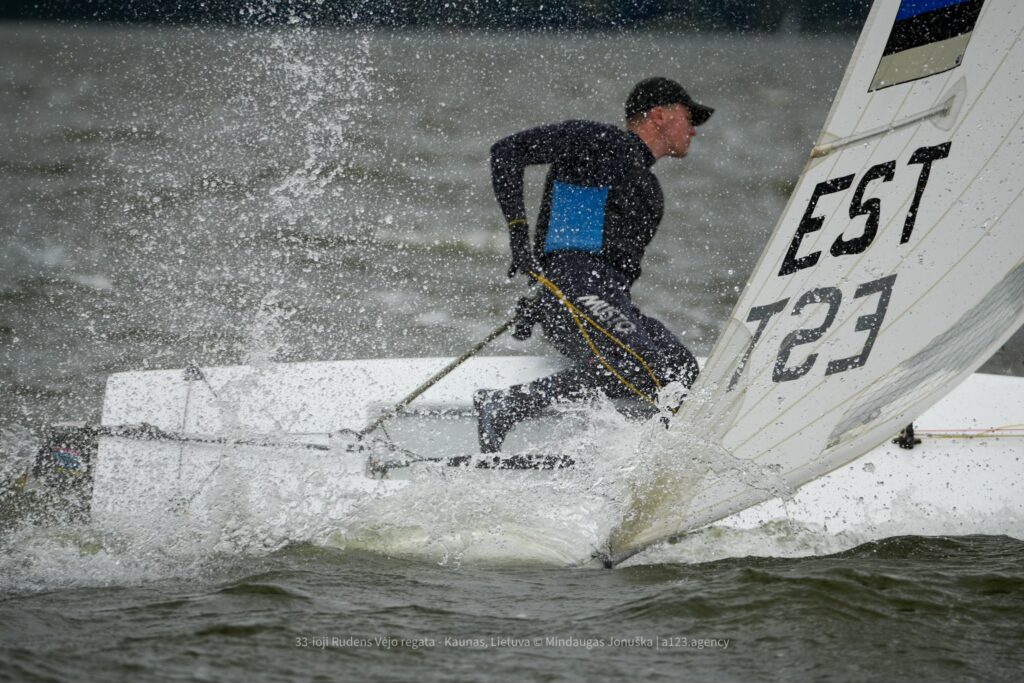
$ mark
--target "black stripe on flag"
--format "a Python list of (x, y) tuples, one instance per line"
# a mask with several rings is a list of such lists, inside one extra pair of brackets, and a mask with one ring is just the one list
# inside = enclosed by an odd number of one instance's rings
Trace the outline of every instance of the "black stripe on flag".
[(972, 31), (981, 10), (984, 0), (967, 0), (935, 10), (916, 15), (895, 23), (884, 50), (883, 56), (948, 39)]

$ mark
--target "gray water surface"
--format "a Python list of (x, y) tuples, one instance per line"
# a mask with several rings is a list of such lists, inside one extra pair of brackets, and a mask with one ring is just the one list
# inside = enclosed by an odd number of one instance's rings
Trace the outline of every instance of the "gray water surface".
[[(98, 418), (105, 377), (116, 371), (235, 363), (458, 354), (498, 324), (522, 289), (504, 278), (508, 258), (504, 227), (489, 187), (487, 149), (497, 138), (531, 125), (573, 117), (619, 122), (623, 100), (635, 80), (658, 73), (676, 78), (717, 110), (685, 160), (664, 160), (655, 167), (667, 196), (666, 215), (634, 293), (639, 305), (678, 333), (699, 356), (708, 354), (801, 169), (852, 51), (854, 36), (679, 34), (531, 34), (403, 33), (0, 24), (0, 474), (6, 482), (26, 470), (44, 424)], [(891, 539), (836, 555), (800, 530), (774, 529), (744, 540), (745, 554), (772, 554), (779, 537), (808, 558), (738, 558), (636, 567), (613, 572), (542, 567), (440, 564), (303, 544), (209, 548), (182, 555), (153, 544), (142, 548), (84, 526), (56, 527), (4, 519), (0, 539), (0, 676), (16, 680), (274, 680), (367, 678), (387, 680), (828, 679), (1011, 679), (1023, 667), (1024, 545), (1009, 538)], [(1023, 345), (1017, 337), (986, 369), (1021, 374)], [(501, 339), (489, 353), (550, 353), (542, 342)], [(536, 207), (543, 172), (531, 170), (531, 204)]]

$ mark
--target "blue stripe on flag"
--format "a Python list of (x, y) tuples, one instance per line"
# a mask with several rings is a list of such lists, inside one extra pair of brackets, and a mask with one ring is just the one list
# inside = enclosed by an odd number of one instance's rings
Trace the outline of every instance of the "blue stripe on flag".
[(925, 13), (964, 3), (969, 0), (902, 0), (896, 21), (904, 20)]

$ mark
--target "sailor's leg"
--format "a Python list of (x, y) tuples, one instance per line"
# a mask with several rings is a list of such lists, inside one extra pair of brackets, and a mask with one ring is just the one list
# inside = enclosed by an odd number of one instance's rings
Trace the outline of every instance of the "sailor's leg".
[(658, 357), (656, 361), (659, 367), (659, 373), (664, 383), (673, 382), (679, 382), (689, 389), (695, 381), (699, 373), (699, 366), (694, 356), (684, 344), (666, 327), (657, 319), (642, 315), (638, 325), (644, 328), (658, 351)]
[[(671, 382), (679, 382), (689, 389), (699, 372), (695, 357), (660, 321), (642, 314), (632, 302), (626, 289), (612, 287), (590, 288), (582, 292), (571, 284), (563, 292), (572, 307), (558, 300), (558, 309), (544, 318), (545, 336), (564, 354), (586, 364), (594, 373), (592, 384), (612, 398), (631, 398), (648, 406), (641, 414), (650, 414), (657, 409), (657, 397), (661, 388)], [(549, 309), (555, 304), (549, 299)]]

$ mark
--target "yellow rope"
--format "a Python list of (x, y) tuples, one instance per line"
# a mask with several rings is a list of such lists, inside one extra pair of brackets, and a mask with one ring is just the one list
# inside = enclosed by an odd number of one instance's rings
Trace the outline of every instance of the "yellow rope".
[(649, 375), (657, 389), (661, 389), (661, 385), (655, 373), (640, 355), (610, 332), (591, 318), (585, 313), (579, 310), (553, 282), (542, 275), (531, 271), (530, 275), (556, 296), (563, 305), (567, 308), (588, 346), (601, 363), (612, 375), (632, 392), (644, 400), (656, 406), (658, 405), (656, 400), (638, 388), (615, 369), (605, 358), (601, 353), (583, 325), (583, 321), (589, 323), (636, 359)]

